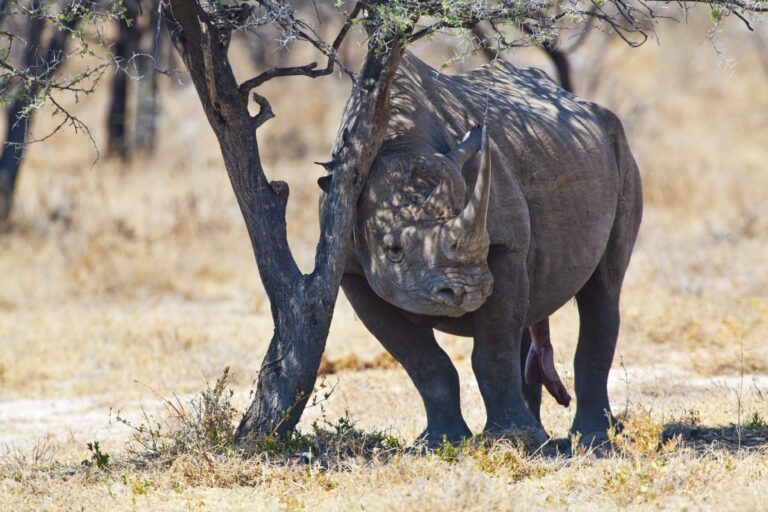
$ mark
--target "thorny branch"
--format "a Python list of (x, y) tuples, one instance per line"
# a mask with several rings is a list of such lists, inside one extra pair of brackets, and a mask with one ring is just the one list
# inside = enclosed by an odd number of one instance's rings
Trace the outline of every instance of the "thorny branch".
[[(317, 69), (317, 61), (303, 66), (291, 67), (274, 67), (251, 79), (247, 80), (240, 85), (241, 92), (246, 96), (253, 89), (276, 77), (291, 76), (296, 76), (300, 75), (315, 78), (331, 74), (334, 70), (336, 64), (354, 80), (354, 73), (345, 67), (338, 57), (338, 51), (354, 21), (361, 9), (361, 4), (357, 3), (333, 42), (330, 46), (325, 43), (312, 31), (315, 36), (309, 36), (301, 27), (309, 27), (302, 22), (296, 20), (292, 13), (277, 19), (277, 23), (289, 33), (297, 34), (299, 38), (310, 43), (328, 57), (327, 65), (321, 69)], [(260, 97), (257, 101), (264, 109), (265, 99)], [(268, 2), (260, 0), (258, 2), (267, 8), (271, 7)]]
[[(362, 7), (358, 1), (330, 47), (320, 39), (314, 31), (310, 29), (314, 36), (309, 36), (303, 28), (309, 26), (295, 18), (292, 12), (280, 17), (276, 17), (277, 22), (286, 32), (297, 34), (299, 39), (309, 42), (327, 56), (327, 65), (321, 69), (317, 69), (317, 62), (295, 67), (274, 67), (251, 79), (247, 80), (240, 85), (240, 92), (246, 97), (254, 89), (274, 78), (289, 76), (304, 76), (315, 78), (331, 74), (334, 70), (335, 64), (355, 81), (355, 75), (343, 65), (338, 56), (338, 51)], [(260, 111), (252, 118), (255, 129), (259, 127), (274, 116), (270, 103), (266, 98), (254, 92), (251, 97), (260, 107)], [(273, 6), (263, 0), (258, 0), (261, 5), (268, 9)]]
[[(68, 0), (60, 2), (45, 2), (41, 0), (21, 1), (2, 2), (0, 21), (9, 19), (29, 32), (27, 36), (13, 33), (13, 29), (0, 32), (0, 103), (9, 105), (9, 111), (15, 112), (15, 121), (12, 128), (28, 123), (31, 112), (49, 103), (54, 107), (53, 115), (62, 117), (61, 121), (47, 134), (41, 137), (24, 137), (22, 141), (6, 141), (6, 149), (18, 154), (19, 146), (47, 140), (66, 125), (87, 135), (95, 151), (95, 162), (99, 156), (98, 147), (87, 125), (74, 115), (55, 97), (53, 93), (70, 93), (77, 100), (80, 95), (87, 95), (95, 91), (96, 84), (110, 66), (108, 62), (100, 61), (78, 73), (58, 78), (57, 73), (63, 62), (72, 55), (92, 55), (82, 24), (94, 25), (98, 22), (107, 22), (119, 14), (115, 5), (100, 12), (97, 3), (89, 0)], [(19, 62), (14, 63), (12, 50), (17, 40), (21, 45)], [(73, 49), (67, 50), (67, 41), (72, 43)]]
[[(472, 29), (478, 22), (487, 21), (494, 29), (497, 51), (524, 46), (541, 46), (549, 44), (561, 31), (579, 29), (583, 35), (592, 29), (595, 21), (603, 23), (602, 29), (614, 33), (632, 47), (640, 46), (655, 34), (655, 26), (660, 20), (672, 18), (669, 14), (670, 2), (665, 0), (565, 0), (520, 2), (511, 0), (454, 2), (409, 0), (395, 0), (387, 8), (391, 10), (390, 16), (403, 21), (408, 15), (427, 18), (432, 21), (409, 36), (408, 43), (441, 31), (455, 29)], [(749, 18), (768, 11), (768, 3), (764, 0), (685, 0), (675, 4), (684, 12), (692, 5), (703, 4), (709, 7), (715, 23), (728, 15), (735, 15), (749, 30), (753, 30)], [(512, 27), (525, 36), (512, 40), (507, 38), (507, 27)]]
[[(286, 76), (307, 76), (313, 78), (329, 75), (337, 69), (355, 80), (354, 73), (339, 60), (338, 51), (352, 27), (358, 24), (365, 26), (371, 39), (385, 41), (395, 32), (410, 34), (404, 42), (410, 43), (439, 31), (473, 28), (480, 20), (490, 23), (495, 52), (523, 46), (555, 47), (560, 34), (567, 30), (579, 31), (574, 44), (564, 52), (569, 53), (579, 46), (594, 27), (615, 34), (632, 47), (639, 46), (655, 34), (655, 26), (660, 19), (669, 18), (670, 9), (676, 4), (685, 13), (692, 5), (703, 4), (709, 8), (715, 22), (729, 15), (737, 17), (749, 30), (753, 30), (751, 20), (758, 14), (768, 12), (768, 0), (685, 0), (675, 4), (662, 0), (476, 0), (449, 2), (442, 0), (393, 0), (386, 2), (363, 0), (356, 2), (334, 40), (327, 43), (309, 23), (298, 16), (296, 8), (285, 0), (250, 0), (243, 2), (208, 0), (193, 3), (201, 17), (218, 30), (227, 45), (233, 31), (247, 32), (265, 25), (276, 27), (280, 31), (281, 47), (296, 41), (309, 43), (328, 59), (321, 69), (316, 62), (301, 66), (272, 68), (240, 84), (240, 90), (244, 97), (253, 97), (262, 110), (253, 118), (255, 127), (274, 116), (266, 98), (251, 92), (271, 79)], [(110, 65), (114, 63), (121, 72), (128, 72), (128, 67), (136, 57), (156, 59), (156, 55), (138, 54), (128, 59), (113, 59), (109, 62), (102, 62), (73, 77), (57, 80), (52, 71), (65, 54), (55, 55), (54, 60), (27, 67), (14, 65), (9, 58), (14, 42), (20, 38), (10, 30), (0, 30), (0, 99), (6, 102), (25, 91), (39, 90), (41, 96), (29, 102), (29, 109), (40, 107), (53, 92), (89, 94), (94, 91), (96, 83)], [(90, 53), (84, 30), (77, 27), (77, 21), (90, 25), (106, 23), (121, 16), (121, 2), (112, 2), (110, 7), (100, 10), (105, 4), (92, 0), (65, 0), (54, 2), (12, 0), (2, 2), (0, 21), (10, 16), (25, 17), (66, 32), (80, 44), (71, 53)], [(158, 69), (154, 71), (170, 75), (174, 71)], [(416, 28), (403, 31), (405, 24)], [(430, 22), (419, 27), (420, 19)], [(516, 36), (511, 37), (510, 28), (515, 29)]]

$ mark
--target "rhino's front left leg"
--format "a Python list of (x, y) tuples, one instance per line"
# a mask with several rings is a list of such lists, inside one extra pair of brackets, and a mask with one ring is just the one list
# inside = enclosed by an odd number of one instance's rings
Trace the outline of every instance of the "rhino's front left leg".
[(457, 442), (472, 435), (463, 418), (460, 407), (459, 376), (449, 357), (437, 343), (432, 328), (415, 325), (399, 313), (397, 309), (377, 296), (362, 277), (354, 275), (345, 275), (342, 284), (343, 290), (358, 316), (369, 330), (404, 368), (411, 378), (421, 396), (427, 415), (427, 427), (420, 437), (433, 447), (445, 441)]
[(524, 402), (522, 390), (523, 381), (520, 361), (521, 341), (526, 322), (528, 303), (528, 280), (525, 264), (519, 254), (492, 248), (488, 259), (489, 267), (494, 277), (494, 290), (486, 302), (474, 315), (474, 331), (475, 335), (472, 362), (473, 368), (487, 411), (486, 431), (497, 434), (513, 434), (521, 435), (536, 443), (544, 443), (547, 438), (546, 433)]

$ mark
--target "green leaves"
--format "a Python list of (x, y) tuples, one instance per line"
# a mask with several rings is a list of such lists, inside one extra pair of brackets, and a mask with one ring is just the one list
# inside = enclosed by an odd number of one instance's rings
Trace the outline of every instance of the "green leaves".
[(714, 22), (719, 23), (727, 16), (728, 12), (723, 6), (719, 5), (713, 5), (710, 11), (710, 17)]
[(91, 453), (91, 458), (90, 460), (98, 469), (102, 470), (106, 469), (109, 462), (110, 456), (108, 453), (101, 451), (100, 446), (98, 441), (94, 441), (87, 444), (87, 448)]

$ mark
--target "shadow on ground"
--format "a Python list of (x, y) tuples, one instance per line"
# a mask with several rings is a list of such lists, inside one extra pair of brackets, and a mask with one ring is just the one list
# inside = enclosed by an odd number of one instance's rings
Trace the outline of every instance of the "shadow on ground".
[(694, 425), (674, 423), (667, 425), (664, 430), (663, 437), (666, 440), (678, 435), (684, 446), (692, 447), (698, 449), (722, 449), (733, 452), (741, 450), (756, 450), (768, 447), (768, 425), (755, 426), (750, 424), (742, 425), (716, 426)]
[[(761, 424), (757, 426), (751, 424), (720, 426), (692, 425), (688, 423), (674, 422), (665, 425), (662, 435), (662, 440), (667, 441), (676, 437), (680, 439), (681, 447), (692, 448), (697, 451), (723, 450), (733, 453), (740, 451), (755, 451), (768, 448), (768, 424)], [(571, 438), (553, 438), (539, 452), (546, 457), (571, 456)], [(597, 456), (607, 456), (613, 452), (607, 444), (593, 448), (592, 453)]]

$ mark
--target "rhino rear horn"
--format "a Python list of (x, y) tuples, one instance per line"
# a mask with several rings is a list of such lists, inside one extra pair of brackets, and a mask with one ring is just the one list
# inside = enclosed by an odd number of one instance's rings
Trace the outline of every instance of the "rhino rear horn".
[(460, 144), (448, 153), (445, 155), (450, 159), (455, 162), (458, 168), (462, 169), (469, 159), (471, 158), (482, 148), (484, 126), (477, 126), (468, 132)]
[(479, 251), (487, 249), (488, 237), (486, 221), (490, 197), (491, 175), (491, 163), (490, 146), (485, 128), (480, 130), (480, 137), (482, 150), (480, 167), (475, 187), (469, 201), (461, 213), (446, 223), (445, 232), (449, 240), (463, 240), (462, 245), (469, 251)]

